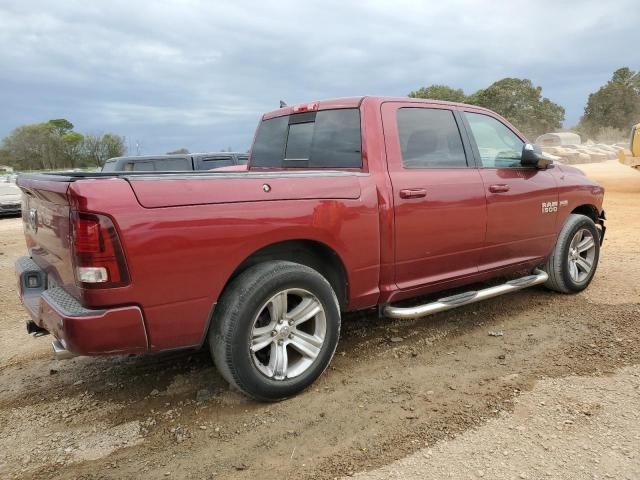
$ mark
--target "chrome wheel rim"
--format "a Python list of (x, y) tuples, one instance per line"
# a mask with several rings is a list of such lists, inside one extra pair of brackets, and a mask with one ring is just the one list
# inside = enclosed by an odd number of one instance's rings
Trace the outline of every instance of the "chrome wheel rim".
[(588, 229), (580, 229), (574, 236), (569, 246), (568, 259), (569, 269), (569, 273), (573, 281), (580, 283), (585, 281), (589, 276), (594, 266), (596, 250), (596, 243), (593, 235)]
[(326, 315), (321, 303), (315, 295), (303, 289), (286, 289), (275, 294), (261, 307), (253, 320), (250, 341), (250, 351), (254, 364), (261, 373), (274, 380), (283, 380), (299, 376), (311, 367), (320, 353), (326, 337)]

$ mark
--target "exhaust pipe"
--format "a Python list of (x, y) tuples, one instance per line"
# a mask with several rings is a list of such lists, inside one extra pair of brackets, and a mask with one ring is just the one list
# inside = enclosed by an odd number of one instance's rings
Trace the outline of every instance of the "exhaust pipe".
[(52, 343), (53, 352), (56, 360), (63, 360), (72, 358), (76, 355), (66, 349), (60, 341), (56, 339)]
[(396, 307), (389, 305), (384, 308), (384, 315), (389, 318), (398, 319), (414, 319), (466, 305), (519, 290), (546, 282), (548, 278), (548, 274), (540, 269), (536, 269), (533, 274), (509, 281), (503, 284), (476, 291), (467, 292), (440, 299), (431, 303), (410, 307)]

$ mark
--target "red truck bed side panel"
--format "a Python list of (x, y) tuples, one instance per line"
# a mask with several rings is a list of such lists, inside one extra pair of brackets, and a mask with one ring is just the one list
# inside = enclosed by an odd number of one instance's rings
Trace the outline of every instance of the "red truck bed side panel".
[(133, 177), (129, 180), (142, 207), (152, 208), (194, 205), (286, 200), (323, 199), (357, 199), (360, 195), (360, 187), (357, 176), (332, 175), (328, 172), (321, 175), (303, 172), (297, 173), (287, 172), (288, 176), (254, 173), (249, 172), (240, 174), (220, 173), (207, 177), (191, 177), (187, 182), (184, 177), (169, 175), (155, 177), (151, 182), (141, 177)]
[[(123, 288), (83, 290), (84, 305), (88, 307), (121, 304), (139, 304), (143, 307), (151, 351), (196, 345), (202, 341), (212, 308), (234, 270), (251, 254), (268, 245), (297, 239), (316, 241), (329, 247), (338, 254), (348, 273), (348, 308), (359, 308), (376, 304), (378, 297), (380, 240), (376, 191), (373, 179), (368, 175), (348, 175), (339, 179), (343, 199), (320, 198), (192, 205), (164, 208), (144, 208), (138, 203), (128, 182), (123, 179), (110, 180), (89, 180), (73, 183), (70, 187), (81, 211), (109, 212), (116, 224), (123, 245), (132, 284)], [(215, 191), (228, 180), (216, 178), (207, 180), (187, 178), (170, 182), (181, 191), (189, 191), (192, 187), (200, 192)], [(306, 183), (306, 197), (327, 197), (338, 176), (315, 176), (313, 183)], [(159, 198), (168, 194), (166, 180), (140, 181), (131, 182), (135, 190), (142, 184), (147, 198)], [(277, 191), (285, 182), (270, 180)], [(280, 177), (294, 183), (300, 179)], [(260, 195), (266, 195), (260, 182)], [(227, 189), (220, 195), (231, 195)]]

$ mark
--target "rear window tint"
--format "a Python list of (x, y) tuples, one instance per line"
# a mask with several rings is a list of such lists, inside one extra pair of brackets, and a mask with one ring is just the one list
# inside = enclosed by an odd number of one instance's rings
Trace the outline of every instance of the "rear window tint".
[(358, 109), (338, 109), (296, 114), (265, 120), (260, 125), (251, 154), (251, 164), (260, 167), (340, 168), (360, 168), (362, 164), (360, 122), (360, 114)]
[(285, 158), (287, 160), (293, 160), (308, 161), (310, 156), (311, 148), (314, 132), (315, 122), (309, 122), (307, 123), (293, 124), (289, 126), (289, 132), (286, 145)]

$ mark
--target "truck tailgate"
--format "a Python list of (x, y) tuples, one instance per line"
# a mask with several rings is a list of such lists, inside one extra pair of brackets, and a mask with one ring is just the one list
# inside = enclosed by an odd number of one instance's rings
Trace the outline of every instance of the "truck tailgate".
[(25, 237), (29, 253), (35, 263), (46, 272), (49, 288), (56, 285), (72, 287), (68, 291), (74, 291), (75, 281), (73, 270), (72, 252), (70, 246), (70, 208), (67, 193), (69, 183), (62, 181), (53, 181), (26, 179), (18, 178), (18, 184), (23, 192), (22, 208)]

